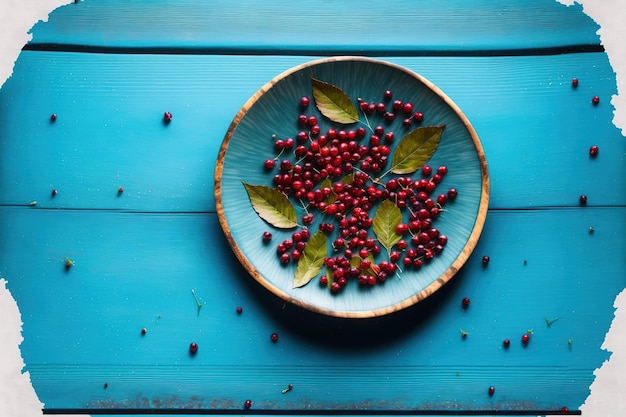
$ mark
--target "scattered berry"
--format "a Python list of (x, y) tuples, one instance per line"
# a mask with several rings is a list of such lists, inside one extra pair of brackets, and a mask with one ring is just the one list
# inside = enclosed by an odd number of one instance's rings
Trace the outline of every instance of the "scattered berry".
[(271, 337), (271, 341), (274, 343), (276, 343), (277, 342), (279, 337), (277, 333), (272, 333)]
[(51, 122), (52, 122), (56, 121), (57, 117), (57, 115), (56, 114), (52, 114), (50, 117)]
[(198, 346), (197, 343), (193, 342), (195, 343), (191, 343), (189, 347), (189, 350), (192, 355), (194, 355), (196, 354), (198, 350)]
[(598, 153), (599, 149), (598, 146), (594, 146), (596, 145), (592, 146), (591, 146), (589, 150), (589, 155), (592, 157), (596, 157)]
[(272, 237), (272, 233), (267, 231), (265, 232), (264, 232), (262, 237), (264, 242), (266, 243), (271, 241)]
[(503, 347), (506, 349), (508, 349), (510, 345), (510, 340), (508, 339), (504, 339), (503, 343)]
[(75, 262), (69, 258), (66, 258), (65, 265), (65, 269), (68, 270), (73, 266), (75, 265)]
[(250, 409), (252, 405), (252, 404), (251, 400), (245, 400), (244, 404), (244, 408), (246, 409)]
[(483, 256), (482, 260), (482, 264), (485, 266), (487, 266), (490, 260), (489, 256)]
[(142, 328), (141, 333), (143, 335), (145, 335), (147, 333), (147, 329), (146, 328)]
[(122, 194), (124, 190), (123, 187), (119, 186), (117, 191), (118, 193), (118, 195), (121, 195)]
[(242, 306), (241, 308), (240, 306), (236, 308), (237, 315), (238, 314), (242, 314), (243, 311)]
[(575, 89), (577, 87), (579, 82), (577, 78), (573, 78), (572, 81), (572, 85)]
[(488, 394), (491, 396), (493, 396), (495, 392), (495, 388), (492, 386), (490, 386), (488, 390)]
[(580, 205), (586, 205), (587, 201), (587, 196), (585, 195), (581, 195), (579, 198)]
[(57, 193), (58, 193), (56, 189), (53, 189), (51, 192), (51, 196), (53, 197), (57, 195)]
[(569, 412), (569, 411), (568, 407), (564, 406), (563, 408), (562, 406), (561, 413), (564, 414), (568, 414)]
[(598, 105), (600, 101), (600, 100), (598, 96), (594, 96), (592, 99), (592, 104), (594, 105)]
[(526, 346), (528, 343), (530, 339), (530, 334), (534, 333), (530, 330), (528, 330), (527, 333), (523, 334), (521, 338), (521, 342), (523, 346)]
[(462, 307), (465, 309), (469, 307), (470, 303), (470, 299), (466, 297), (462, 299)]
[(305, 96), (302, 96), (300, 100), (300, 106), (303, 108), (307, 108), (309, 105), (310, 101), (309, 97)]
[(163, 118), (163, 120), (165, 124), (169, 124), (171, 122), (172, 118), (172, 114), (169, 112), (165, 112)]

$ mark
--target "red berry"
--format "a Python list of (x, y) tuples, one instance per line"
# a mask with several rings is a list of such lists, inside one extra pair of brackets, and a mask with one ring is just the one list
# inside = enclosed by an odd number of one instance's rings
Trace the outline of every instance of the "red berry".
[(198, 350), (198, 346), (197, 343), (191, 343), (189, 347), (189, 350), (191, 354), (196, 354)]
[(309, 97), (305, 96), (302, 96), (300, 100), (300, 106), (304, 108), (308, 107), (310, 101)]
[(383, 95), (384, 100), (388, 101), (391, 100), (391, 99), (393, 95), (391, 90), (386, 90)]
[(51, 196), (53, 197), (57, 195), (57, 193), (58, 193), (56, 189), (53, 189), (51, 192)]
[(275, 160), (273, 159), (267, 159), (264, 163), (265, 170), (266, 169), (270, 170), (273, 169), (275, 166)]
[(118, 194), (122, 194), (124, 190), (123, 187), (119, 186), (118, 189)]
[(490, 388), (489, 386), (488, 392), (490, 396), (493, 396), (495, 392), (495, 389), (492, 385)]
[(263, 241), (267, 243), (267, 242), (271, 241), (272, 237), (272, 233), (267, 231), (263, 233)]
[(510, 340), (508, 339), (504, 339), (503, 344), (504, 348), (507, 349), (509, 348), (510, 344)]
[(586, 206), (587, 200), (587, 196), (585, 195), (581, 195), (579, 198), (579, 200), (580, 204), (584, 206), (585, 204)]
[(575, 89), (577, 87), (579, 82), (577, 78), (573, 78), (572, 81), (572, 85)]
[(407, 102), (402, 105), (402, 112), (407, 115), (410, 115), (413, 111), (413, 107), (412, 103), (408, 102)]
[(529, 341), (530, 337), (529, 333), (526, 333), (522, 335), (521, 339), (522, 345), (526, 346)]
[(592, 104), (594, 105), (598, 105), (600, 101), (600, 98), (598, 96), (594, 96), (592, 99)]
[(485, 265), (485, 266), (489, 263), (490, 259), (489, 256), (483, 256), (482, 261), (483, 265)]
[(447, 193), (448, 199), (453, 200), (457, 197), (458, 193), (456, 189), (454, 188), (450, 188)]
[(470, 304), (470, 299), (466, 297), (462, 299), (462, 306), (463, 308), (467, 308)]
[(599, 150), (598, 146), (594, 146), (596, 145), (590, 147), (589, 153), (591, 157), (596, 157), (597, 155)]
[(413, 116), (414, 120), (418, 123), (420, 123), (422, 122), (424, 118), (423, 113), (418, 111), (419, 112), (415, 112), (415, 114)]
[(67, 271), (68, 270), (75, 264), (71, 259), (67, 258), (65, 263), (65, 267)]
[(146, 328), (142, 328), (141, 333), (143, 335), (145, 335), (147, 333), (147, 329)]
[(271, 337), (271, 341), (274, 343), (276, 343), (278, 341), (278, 337), (279, 338), (277, 333), (272, 333)]
[(428, 165), (424, 165), (421, 169), (422, 175), (427, 177), (432, 175), (432, 170), (431, 166)]
[(568, 407), (564, 406), (563, 408), (562, 406), (561, 413), (564, 414), (568, 414), (569, 412), (569, 411)]
[(170, 123), (172, 119), (172, 114), (169, 112), (165, 112), (163, 118), (164, 123)]
[(56, 114), (52, 114), (50, 117), (50, 119), (52, 122), (56, 121), (57, 117), (57, 115)]
[(237, 307), (236, 310), (237, 314), (242, 314), (243, 311), (242, 307)]
[(245, 400), (244, 404), (244, 408), (246, 409), (250, 409), (252, 404), (251, 400)]

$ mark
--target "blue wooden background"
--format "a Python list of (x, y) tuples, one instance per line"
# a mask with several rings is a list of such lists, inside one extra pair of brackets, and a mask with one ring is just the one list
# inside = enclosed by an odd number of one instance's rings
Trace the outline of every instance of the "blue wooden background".
[[(615, 295), (626, 286), (626, 141), (612, 123), (611, 95), (616, 93), (615, 75), (596, 33), (599, 27), (576, 6), (567, 7), (550, 0), (514, 1), (395, 1), (366, 4), (344, 1), (299, 2), (86, 0), (57, 9), (46, 23), (38, 24), (0, 95), (0, 272), (18, 303), (24, 323), (22, 353), (34, 387), (47, 412), (119, 413), (200, 410), (216, 414), (242, 414), (245, 399), (253, 401), (250, 413), (327, 413), (333, 410), (415, 414), (435, 412), (497, 413), (556, 412), (565, 406), (574, 413), (587, 397), (594, 372), (610, 355), (600, 348), (613, 316)], [(483, 233), (473, 256), (453, 281), (427, 301), (383, 319), (347, 320), (325, 317), (287, 305), (262, 289), (235, 260), (218, 223), (213, 194), (213, 176), (218, 148), (235, 113), (259, 87), (286, 69), (319, 57), (340, 54), (368, 55), (403, 65), (432, 81), (460, 106), (482, 139), (491, 175), (490, 208)], [(532, 328), (531, 343), (522, 348), (519, 337)], [(173, 112), (172, 124), (162, 124), (163, 111)], [(587, 154), (592, 144), (601, 148), (596, 159)], [(198, 355), (188, 354), (191, 341), (199, 344)], [(191, 289), (206, 303), (199, 311)], [(461, 309), (461, 298), (471, 297), (470, 309)], [(483, 254), (492, 258), (487, 269), (480, 264)], [(578, 204), (581, 193), (589, 196), (586, 207)], [(76, 263), (69, 271), (63, 266), (68, 257)], [(501, 346), (506, 337), (513, 341), (508, 351)], [(269, 340), (273, 332), (280, 334), (278, 344)], [(601, 104), (590, 104), (596, 94)]]

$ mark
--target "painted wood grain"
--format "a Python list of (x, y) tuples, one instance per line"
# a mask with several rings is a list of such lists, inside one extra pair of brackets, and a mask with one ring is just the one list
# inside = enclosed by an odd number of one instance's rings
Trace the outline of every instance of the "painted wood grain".
[[(265, 291), (238, 265), (220, 233), (216, 214), (124, 213), (106, 210), (33, 210), (3, 207), (0, 214), (3, 237), (0, 249), (0, 274), (8, 279), (8, 288), (19, 303), (25, 325), (22, 352), (33, 382), (48, 407), (81, 407), (136, 406), (136, 397), (156, 401), (190, 401), (199, 395), (206, 407), (216, 401), (224, 407), (239, 407), (243, 397), (251, 396), (267, 406), (291, 408), (327, 405), (328, 382), (374, 384), (378, 369), (392, 379), (379, 382), (374, 392), (357, 390), (345, 402), (380, 399), (401, 407), (442, 406), (448, 400), (469, 409), (489, 404), (505, 407), (550, 407), (560, 402), (576, 408), (593, 378), (593, 371), (609, 354), (600, 348), (613, 311), (612, 296), (626, 285), (622, 270), (626, 260), (624, 208), (570, 208), (546, 210), (490, 210), (482, 239), (462, 272), (436, 295), (410, 309), (385, 318), (349, 321), (324, 317), (287, 305)], [(436, 374), (440, 382), (451, 385), (447, 395), (434, 397), (439, 387), (423, 386)], [(290, 382), (303, 389), (287, 397), (279, 392)], [(518, 340), (529, 329), (533, 329), (532, 341), (524, 349)], [(500, 396), (490, 399), (480, 394), (494, 384)], [(194, 340), (200, 347), (197, 356), (188, 355), (188, 344)], [(258, 381), (243, 392), (234, 390), (243, 381)], [(207, 304), (198, 311), (191, 289)], [(66, 255), (76, 262), (68, 272), (63, 267)], [(461, 309), (462, 297), (472, 298), (470, 309)], [(488, 268), (482, 268), (481, 256), (492, 255)], [(281, 335), (278, 344), (269, 342), (273, 331)], [(502, 348), (502, 339), (511, 338), (509, 351)], [(458, 329), (463, 329), (470, 334), (463, 340)], [(558, 394), (547, 389), (550, 385), (560, 388)]]
[(467, 1), (457, 0), (446, 2), (445, 6), (425, 0), (416, 1), (400, 0), (381, 2), (323, 1), (305, 5), (297, 2), (265, 2), (261, 7), (257, 1), (246, 0), (234, 2), (225, 0), (207, 2), (154, 0), (149, 2), (117, 0), (106, 2), (85, 0), (70, 6), (60, 8), (51, 14), (50, 22), (37, 25), (30, 46), (42, 45), (103, 47), (144, 49), (159, 48), (180, 53), (191, 53), (195, 50), (225, 53), (318, 55), (327, 53), (381, 55), (452, 52), (463, 54), (497, 50), (513, 52), (520, 49), (551, 48), (578, 45), (599, 45), (598, 25), (582, 12), (582, 6), (567, 7), (559, 3), (536, 0), (520, 2)]
[[(214, 212), (213, 177), (218, 151), (229, 125), (241, 106), (265, 83), (288, 68), (309, 61), (309, 57), (280, 57), (216, 56), (108, 55), (38, 52), (22, 52), (13, 75), (0, 92), (0, 132), (0, 190), (0, 205), (24, 205), (36, 200), (41, 208), (102, 208), (142, 211)], [(457, 104), (472, 123), (482, 141), (491, 174), (491, 208), (526, 208), (576, 206), (580, 195), (587, 194), (589, 206), (622, 206), (626, 204), (625, 141), (612, 124), (611, 95), (616, 92), (615, 76), (604, 53), (588, 53), (555, 56), (478, 58), (392, 57), (387, 59), (417, 72), (433, 82)], [(173, 122), (166, 126), (162, 123), (163, 111), (173, 112)], [(592, 159), (587, 153), (592, 144), (600, 147), (599, 157)], [(602, 98), (599, 106), (593, 106), (590, 100), (595, 94)], [(581, 80), (577, 90), (570, 86), (574, 76)], [(121, 197), (116, 193), (119, 185), (126, 189)], [(54, 124), (49, 119), (54, 112), (59, 117)], [(58, 189), (58, 195), (51, 199), (50, 190)]]

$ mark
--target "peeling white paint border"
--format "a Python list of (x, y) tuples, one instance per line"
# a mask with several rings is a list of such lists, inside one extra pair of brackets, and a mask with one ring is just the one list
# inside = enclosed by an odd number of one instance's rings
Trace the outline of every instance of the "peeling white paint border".
[[(37, 397), (31, 384), (29, 374), (22, 372), (24, 364), (20, 354), (19, 345), (22, 341), (21, 331), (22, 321), (17, 305), (6, 287), (6, 280), (0, 277), (0, 315), (2, 322), (0, 329), (0, 416), (13, 417), (29, 417), (42, 416), (42, 404)], [(591, 394), (582, 407), (584, 417), (626, 417), (626, 337), (626, 290), (616, 298), (615, 306), (618, 310), (602, 347), (612, 352), (611, 358), (595, 371), (596, 379), (591, 386)], [(613, 69), (617, 74), (618, 94), (613, 96), (611, 102), (615, 109), (613, 123), (626, 135), (626, 41), (626, 0), (580, 0), (584, 11), (600, 25), (599, 34), (607, 52)], [(46, 21), (50, 12), (58, 7), (71, 2), (71, 0), (0, 0), (0, 88), (12, 73), (13, 65), (19, 54), (23, 45), (31, 39), (30, 28), (40, 20)], [(555, 0), (567, 5), (575, 4), (573, 0)]]

